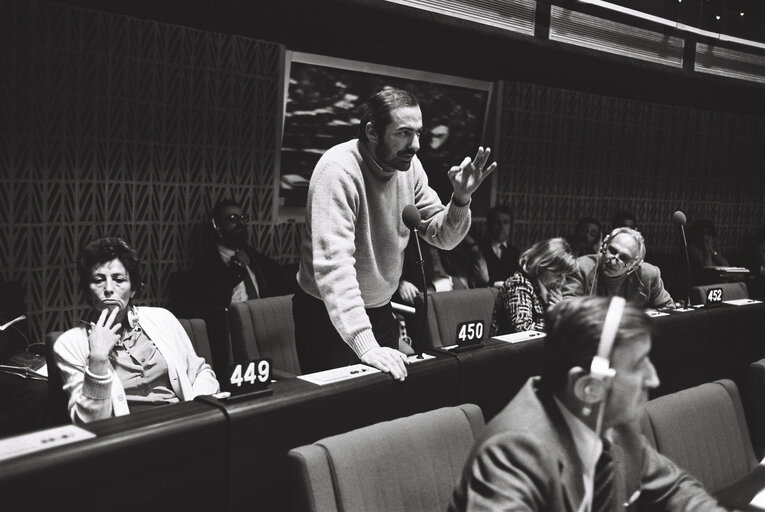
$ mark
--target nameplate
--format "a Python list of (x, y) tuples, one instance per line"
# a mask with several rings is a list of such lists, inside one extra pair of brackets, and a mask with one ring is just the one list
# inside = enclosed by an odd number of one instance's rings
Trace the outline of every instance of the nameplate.
[(726, 304), (737, 306), (753, 304), (759, 304), (763, 302), (759, 300), (750, 299), (746, 298), (748, 299), (742, 299), (730, 300), (722, 301)]
[(723, 292), (722, 288), (717, 287), (713, 288), (710, 288), (707, 290), (705, 303), (707, 306), (714, 305), (722, 303), (723, 299)]
[(96, 437), (96, 435), (75, 425), (66, 425), (0, 440), (0, 460), (4, 460), (23, 455), (53, 448)]
[(268, 388), (271, 382), (271, 358), (264, 358), (238, 362), (228, 366), (226, 372), (226, 378), (221, 381), (223, 390), (229, 392), (233, 396), (245, 395), (260, 392)]
[(357, 364), (298, 376), (298, 378), (321, 386), (377, 373), (381, 373), (379, 369), (359, 363)]
[(532, 330), (496, 336), (492, 338), (492, 339), (504, 342), (511, 343), (518, 343), (532, 340), (537, 339), (541, 339), (546, 337), (546, 333)]
[(465, 345), (469, 345), (481, 343), (485, 333), (485, 324), (480, 320), (474, 320), (457, 324), (456, 337), (455, 343), (460, 346)]

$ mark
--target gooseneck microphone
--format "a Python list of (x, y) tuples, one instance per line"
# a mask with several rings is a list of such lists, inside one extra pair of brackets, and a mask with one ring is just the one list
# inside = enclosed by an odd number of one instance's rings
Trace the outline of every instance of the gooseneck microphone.
[(685, 227), (687, 220), (685, 214), (681, 211), (675, 211), (672, 217), (673, 223), (679, 226), (681, 231), (683, 252), (685, 259), (687, 273), (686, 292), (686, 308), (691, 306), (690, 294), (691, 280), (691, 272), (689, 260), (687, 240), (685, 231)]
[(415, 239), (417, 249), (418, 257), (417, 263), (420, 269), (423, 297), (423, 310), (419, 319), (419, 329), (418, 336), (424, 337), (427, 323), (428, 299), (427, 283), (426, 281), (424, 263), (419, 239), (418, 226), (421, 220), (421, 215), (419, 211), (412, 203), (405, 206), (402, 212), (402, 220), (404, 224), (412, 233)]

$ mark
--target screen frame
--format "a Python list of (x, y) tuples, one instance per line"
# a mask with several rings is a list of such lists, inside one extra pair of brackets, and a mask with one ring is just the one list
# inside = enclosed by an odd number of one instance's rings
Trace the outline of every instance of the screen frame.
[[(495, 94), (495, 83), (493, 82), (406, 68), (287, 50), (284, 59), (284, 75), (282, 97), (281, 126), (278, 135), (276, 166), (273, 187), (273, 217), (281, 222), (300, 221), (305, 220), (305, 206), (283, 207), (280, 191), (281, 184), (285, 129), (287, 121), (287, 108), (291, 78), (292, 64), (297, 63), (342, 71), (349, 71), (378, 76), (382, 78), (388, 77), (423, 82), (429, 85), (455, 87), (475, 90), (486, 94), (485, 105), (477, 135), (478, 144), (487, 145), (487, 138), (494, 127), (490, 114)], [(478, 192), (488, 208), (493, 199), (494, 180), (487, 180)], [(360, 102), (366, 98), (360, 98)], [(454, 166), (460, 162), (454, 162)]]

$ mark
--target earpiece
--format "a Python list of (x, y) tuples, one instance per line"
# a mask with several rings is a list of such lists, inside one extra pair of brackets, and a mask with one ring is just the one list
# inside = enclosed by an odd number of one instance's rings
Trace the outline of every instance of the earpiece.
[(609, 390), (611, 381), (615, 375), (615, 370), (610, 367), (610, 359), (616, 337), (626, 303), (624, 297), (614, 296), (610, 302), (600, 339), (597, 353), (592, 360), (589, 374), (580, 376), (574, 384), (574, 394), (583, 404), (583, 413), (586, 417), (592, 412), (592, 407), (604, 401)]
[(220, 235), (220, 231), (214, 218), (211, 218), (211, 224), (215, 232), (219, 235)]

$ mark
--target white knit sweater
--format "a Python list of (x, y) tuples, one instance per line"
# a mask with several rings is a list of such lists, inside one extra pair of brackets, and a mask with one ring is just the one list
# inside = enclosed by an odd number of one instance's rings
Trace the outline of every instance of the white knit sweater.
[(334, 327), (359, 357), (377, 345), (365, 307), (378, 307), (387, 303), (397, 288), (403, 265), (403, 255), (410, 233), (401, 220), (401, 212), (406, 205), (414, 203), (423, 217), (419, 230), (432, 246), (450, 250), (463, 239), (469, 228), (471, 219), (469, 205), (459, 206), (451, 202), (445, 207), (434, 190), (428, 186), (427, 176), (418, 159), (414, 157), (409, 170), (401, 172), (384, 171), (374, 160), (363, 142), (352, 140), (329, 149), (318, 162), (310, 180), (305, 228), (302, 239), (298, 284), (310, 295), (324, 301)]

